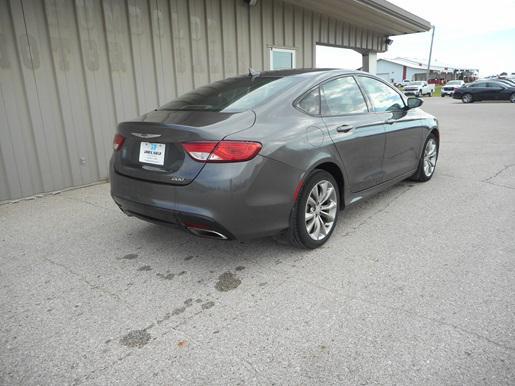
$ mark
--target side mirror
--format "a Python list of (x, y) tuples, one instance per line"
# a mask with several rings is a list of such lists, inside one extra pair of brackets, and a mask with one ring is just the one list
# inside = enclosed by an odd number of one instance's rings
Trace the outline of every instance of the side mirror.
[(423, 100), (415, 97), (409, 97), (407, 100), (407, 105), (408, 109), (411, 109), (419, 107), (423, 104)]

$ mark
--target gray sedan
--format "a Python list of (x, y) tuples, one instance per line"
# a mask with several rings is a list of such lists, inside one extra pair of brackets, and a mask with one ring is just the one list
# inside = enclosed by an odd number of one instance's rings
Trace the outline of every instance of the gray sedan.
[(306, 248), (316, 248), (328, 240), (343, 209), (404, 179), (428, 181), (434, 173), (439, 150), (439, 135), (437, 119), (418, 108), (423, 102), (417, 98), (407, 98), (381, 79), (363, 72), (321, 69), (303, 69), (255, 73), (218, 81), (190, 92), (167, 104), (132, 121), (120, 123), (114, 139), (114, 150), (110, 168), (112, 197), (124, 213), (152, 222), (178, 226), (196, 235), (224, 239), (246, 239), (284, 233), (294, 245)]

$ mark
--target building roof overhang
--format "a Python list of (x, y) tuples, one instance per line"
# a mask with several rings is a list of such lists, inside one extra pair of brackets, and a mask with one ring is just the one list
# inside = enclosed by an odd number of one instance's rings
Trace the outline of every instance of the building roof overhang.
[(300, 6), (335, 18), (364, 29), (372, 31), (385, 36), (393, 36), (427, 31), (431, 29), (431, 25), (428, 21), (401, 8), (385, 0), (286, 0)]

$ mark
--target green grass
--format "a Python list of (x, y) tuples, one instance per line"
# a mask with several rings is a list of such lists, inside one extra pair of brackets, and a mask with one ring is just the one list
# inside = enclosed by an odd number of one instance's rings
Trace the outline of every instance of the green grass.
[(441, 90), (442, 86), (440, 85), (436, 85), (435, 88), (435, 90), (433, 94), (434, 97), (440, 97), (441, 95)]

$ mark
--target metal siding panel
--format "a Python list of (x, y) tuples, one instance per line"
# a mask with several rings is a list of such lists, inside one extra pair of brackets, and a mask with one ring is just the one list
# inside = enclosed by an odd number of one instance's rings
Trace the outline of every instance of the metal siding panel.
[(347, 45), (351, 48), (356, 47), (356, 46), (355, 27), (351, 25), (349, 27), (349, 45)]
[(128, 14), (132, 56), (134, 67), (134, 72), (138, 105), (138, 115), (153, 109), (158, 105), (158, 96), (156, 78), (156, 67), (154, 61), (154, 55), (151, 37), (150, 17), (147, 0), (128, 0)]
[(262, 0), (262, 23), (263, 49), (263, 53), (264, 69), (269, 71), (270, 67), (270, 47), (274, 45), (273, 22), (273, 5), (272, 0)]
[(313, 23), (312, 12), (304, 9), (303, 28), (303, 45), (304, 67), (314, 67), (313, 58), (313, 53), (315, 49), (315, 44), (313, 40)]
[(343, 44), (343, 23), (339, 20), (336, 21), (335, 36), (336, 34), (335, 40), (335, 44), (339, 46), (342, 46)]
[(76, 0), (77, 25), (82, 55), (83, 68), (85, 80), (85, 89), (88, 98), (91, 121), (91, 129), (93, 133), (100, 179), (108, 176), (108, 164), (112, 151), (111, 142), (116, 125), (116, 120), (106, 43), (106, 39), (103, 26), (103, 15), (100, 1)]
[(329, 25), (328, 20), (329, 20), (327, 16), (325, 15), (321, 15), (320, 20), (320, 33), (319, 42), (326, 44), (329, 43), (328, 34), (328, 27)]
[[(312, 17), (313, 18), (312, 23), (312, 39), (313, 45), (318, 44), (316, 43), (321, 43), (321, 38), (320, 40), (321, 33), (320, 31), (321, 27), (320, 14), (313, 12)], [(313, 59), (313, 63), (315, 66), (315, 59)], [(315, 50), (313, 47), (313, 51)]]
[(124, 0), (103, 0), (103, 10), (107, 44), (109, 62), (112, 86), (114, 98), (116, 115), (116, 121), (119, 122), (131, 119), (138, 115), (138, 104), (137, 100), (135, 80), (133, 72), (133, 66), (129, 36), (127, 16), (127, 12)]
[(303, 26), (304, 20), (303, 9), (299, 7), (295, 7), (294, 12), (294, 45), (297, 50), (296, 59), (298, 68), (304, 68), (304, 41)]
[(224, 65), (222, 37), (221, 8), (220, 0), (208, 0), (206, 3), (206, 12), (208, 36), (209, 73), (211, 81), (223, 79), (224, 75), (223, 69)]
[(176, 66), (177, 93), (180, 95), (194, 88), (192, 59), (190, 37), (189, 13), (188, 8), (188, 0), (178, 0), (170, 2), (170, 10), (172, 17), (172, 28), (175, 64)]
[(237, 67), (237, 46), (235, 32), (236, 34), (236, 28), (235, 5), (234, 0), (221, 0), (222, 10), (222, 30), (223, 42), (224, 64), (224, 73), (226, 77), (237, 75), (238, 70)]
[(190, 23), (191, 43), (194, 81), (195, 88), (209, 83), (209, 73), (208, 69), (209, 65), (206, 30), (204, 0), (189, 0)]
[(24, 80), (18, 55), (14, 29), (7, 1), (1, 0), (0, 5), (0, 135), (2, 139), (0, 143), (0, 181), (2, 185), (0, 189), (0, 200), (4, 200), (31, 195), (43, 190), (38, 157), (37, 159), (31, 120), (24, 89)]
[(345, 47), (349, 47), (350, 45), (350, 28), (349, 24), (345, 23), (344, 22), (343, 29), (343, 44)]
[(249, 11), (250, 17), (250, 63), (252, 68), (256, 70), (264, 70), (265, 68), (263, 56), (263, 37), (261, 13), (261, 7), (262, 3), (258, 2), (255, 7), (250, 7)]
[(156, 68), (156, 74), (158, 94), (158, 104), (161, 105), (171, 100), (177, 96), (175, 77), (175, 70), (172, 39), (169, 8), (168, 7), (168, 0), (150, 0), (150, 8), (152, 31), (152, 39), (154, 51)]
[(236, 14), (236, 29), (238, 60), (238, 74), (242, 74), (247, 73), (250, 66), (250, 43), (249, 20), (249, 6), (241, 1), (237, 1), (235, 10)]
[(58, 103), (61, 112), (67, 145), (68, 155), (72, 172), (72, 184), (77, 185), (86, 184), (98, 180), (98, 168), (97, 159), (92, 133), (88, 102), (85, 90), (85, 86), (77, 28), (73, 3), (67, 0), (46, 0), (45, 5), (51, 49), (53, 57), (54, 71), (56, 78)]
[(333, 45), (337, 44), (336, 43), (336, 20), (330, 17), (328, 20), (328, 32), (327, 43)]
[(287, 47), (294, 47), (294, 19), (293, 6), (289, 3), (284, 3), (284, 17), (283, 15), (284, 22), (284, 45)]
[(273, 5), (273, 33), (274, 37), (273, 40), (273, 44), (277, 46), (284, 46), (284, 28), (283, 9), (284, 5), (283, 1), (279, 0), (274, 0)]
[[(49, 39), (45, 14), (42, 1), (21, 1), (27, 32), (23, 31), (23, 22), (19, 25), (18, 36), (18, 42), (22, 47), (23, 74), (26, 80), (26, 91), (34, 132), (35, 142), (41, 171), (44, 191), (49, 191), (61, 189), (72, 184), (70, 165), (67, 146), (67, 134), (64, 130), (56, 84), (52, 54)], [(22, 11), (20, 6), (17, 13)]]

